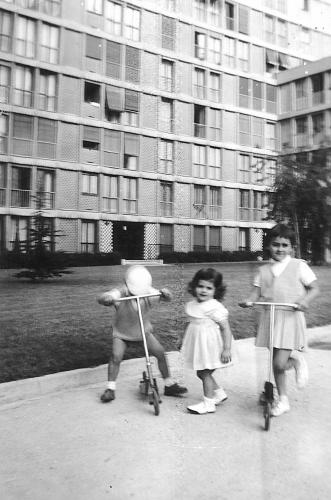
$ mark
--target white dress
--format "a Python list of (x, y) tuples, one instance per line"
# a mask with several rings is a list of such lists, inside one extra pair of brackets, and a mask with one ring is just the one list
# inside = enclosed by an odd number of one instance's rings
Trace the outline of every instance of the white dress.
[(190, 321), (185, 333), (182, 348), (182, 352), (186, 365), (193, 370), (214, 369), (231, 366), (232, 362), (223, 364), (220, 357), (223, 350), (223, 342), (219, 324), (223, 321), (228, 319), (228, 311), (221, 303), (214, 299), (199, 303), (196, 298), (186, 304), (185, 311)]

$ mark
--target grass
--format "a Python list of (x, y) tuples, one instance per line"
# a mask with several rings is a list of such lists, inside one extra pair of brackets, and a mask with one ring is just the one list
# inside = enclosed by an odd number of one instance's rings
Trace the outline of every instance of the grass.
[[(97, 295), (121, 283), (124, 270), (120, 265), (119, 266), (97, 267), (74, 268), (73, 274), (46, 282), (40, 283), (18, 280), (13, 277), (14, 270), (0, 270), (0, 310), (1, 318), (0, 341), (1, 359), (0, 382), (4, 382), (80, 368), (97, 366), (108, 361), (111, 345), (109, 331), (114, 309), (101, 306), (95, 301)], [(190, 298), (186, 291), (187, 284), (201, 264), (170, 265), (150, 268), (153, 278), (153, 285), (158, 288), (167, 286), (174, 292), (174, 300), (170, 303), (162, 303), (153, 310), (152, 316), (156, 335), (167, 350), (178, 349), (185, 329), (184, 303)], [(240, 308), (237, 303), (247, 296), (258, 263), (231, 264), (214, 264), (222, 272), (228, 288), (224, 303), (229, 310), (231, 327), (235, 338), (253, 337), (255, 328), (255, 311)], [(306, 315), (308, 326), (316, 326), (331, 324), (331, 266), (314, 267), (319, 280), (321, 292)], [(127, 358), (144, 355), (141, 349), (130, 348), (126, 354)]]

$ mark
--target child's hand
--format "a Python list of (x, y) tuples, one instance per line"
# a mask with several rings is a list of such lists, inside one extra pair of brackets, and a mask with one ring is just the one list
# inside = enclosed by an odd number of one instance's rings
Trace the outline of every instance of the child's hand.
[(308, 305), (304, 300), (300, 302), (297, 302), (296, 305), (297, 307), (293, 310), (306, 311), (308, 309)]
[(231, 350), (229, 349), (224, 349), (222, 353), (221, 354), (221, 359), (222, 363), (227, 363), (231, 362)]
[(246, 302), (240, 302), (238, 305), (243, 308), (251, 307), (253, 306), (252, 302), (248, 301), (244, 301)]
[(170, 301), (172, 298), (172, 293), (166, 288), (164, 288), (160, 290), (161, 298), (165, 299), (163, 300)]

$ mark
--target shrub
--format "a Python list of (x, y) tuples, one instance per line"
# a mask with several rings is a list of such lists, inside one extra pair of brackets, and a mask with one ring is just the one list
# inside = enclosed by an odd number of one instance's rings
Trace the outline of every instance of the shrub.
[(166, 263), (180, 263), (213, 262), (232, 262), (255, 261), (261, 257), (262, 253), (261, 251), (234, 251), (212, 252), (207, 251), (203, 252), (190, 251), (186, 253), (184, 252), (173, 252), (161, 253), (158, 258), (161, 259)]

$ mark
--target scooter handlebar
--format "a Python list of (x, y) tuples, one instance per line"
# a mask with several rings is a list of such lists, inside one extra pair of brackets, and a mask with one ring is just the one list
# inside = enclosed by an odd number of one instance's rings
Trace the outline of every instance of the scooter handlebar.
[(126, 300), (139, 299), (151, 297), (161, 296), (162, 294), (162, 293), (158, 291), (156, 294), (156, 292), (154, 293), (142, 295), (133, 295), (125, 297), (117, 298), (119, 299), (114, 299), (114, 302), (124, 301)]
[(247, 307), (258, 306), (272, 306), (272, 305), (276, 307), (287, 307), (295, 309), (298, 309), (298, 305), (294, 303), (270, 302), (251, 302), (247, 301), (249, 302), (243, 302), (239, 303), (239, 305), (243, 305)]

